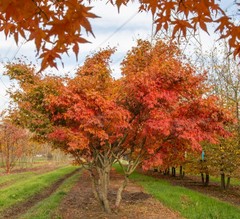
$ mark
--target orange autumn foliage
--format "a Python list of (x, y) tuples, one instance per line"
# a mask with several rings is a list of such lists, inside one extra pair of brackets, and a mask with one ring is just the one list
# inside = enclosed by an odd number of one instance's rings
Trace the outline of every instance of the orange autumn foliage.
[[(34, 40), (37, 51), (38, 58), (42, 59), (41, 70), (49, 66), (57, 68), (56, 59), (61, 59), (61, 55), (68, 52), (71, 49), (77, 56), (79, 52), (79, 44), (89, 42), (83, 35), (83, 30), (93, 35), (93, 31), (90, 23), (90, 19), (99, 17), (92, 12), (92, 7), (86, 6), (89, 2), (81, 0), (5, 0), (0, 2), (0, 31), (4, 32), (6, 38), (13, 36), (17, 44), (21, 36), (28, 41)], [(185, 37), (188, 29), (196, 31), (198, 26), (208, 33), (207, 24), (212, 23), (216, 24), (215, 32), (219, 33), (221, 38), (226, 39), (235, 56), (240, 56), (240, 30), (239, 25), (232, 20), (230, 15), (226, 14), (219, 4), (216, 0), (144, 0), (139, 2), (139, 11), (151, 11), (155, 18), (154, 22), (156, 25), (156, 32), (162, 29), (168, 30), (170, 26), (173, 26), (173, 38), (180, 34)], [(109, 2), (115, 5), (119, 8), (123, 5), (127, 5), (130, 0), (110, 0)], [(237, 8), (240, 5), (235, 2)]]
[[(83, 66), (79, 68), (74, 78), (63, 79), (51, 76), (39, 77), (34, 77), (33, 83), (26, 80), (20, 70), (16, 71), (16, 66), (9, 66), (9, 75), (14, 79), (18, 80), (22, 89), (15, 94), (19, 112), (17, 120), (25, 126), (54, 142), (66, 152), (74, 153), (90, 161), (96, 151), (107, 153), (125, 155), (130, 161), (145, 162), (145, 167), (161, 163), (166, 164), (172, 154), (177, 153), (182, 160), (185, 151), (201, 150), (201, 141), (216, 142), (219, 135), (224, 137), (229, 134), (224, 128), (224, 124), (231, 121), (231, 117), (227, 111), (217, 105), (217, 98), (207, 93), (209, 89), (205, 83), (205, 74), (197, 74), (193, 66), (183, 61), (180, 50), (173, 44), (169, 44), (159, 41), (152, 46), (150, 42), (138, 40), (138, 45), (131, 49), (122, 63), (122, 78), (115, 81), (111, 75), (110, 56), (114, 53), (113, 48), (100, 51), (91, 57), (87, 58)], [(31, 73), (27, 73), (25, 77), (30, 78)]]
[(24, 151), (24, 147), (27, 142), (28, 138), (28, 132), (25, 130), (13, 124), (7, 119), (3, 119), (0, 123), (0, 150), (2, 162), (2, 165), (7, 173), (9, 174), (13, 168), (16, 164), (16, 163), (22, 156)]
[[(114, 208), (120, 207), (122, 193), (128, 181), (128, 177), (140, 163), (145, 168), (161, 164), (166, 166), (173, 163), (173, 158), (179, 160), (183, 159), (185, 151), (201, 151), (201, 141), (217, 142), (218, 136), (226, 137), (229, 133), (224, 129), (224, 124), (232, 121), (227, 111), (217, 105), (217, 98), (207, 93), (208, 88), (205, 82), (205, 75), (196, 73), (195, 69), (183, 59), (179, 50), (174, 44), (169, 44), (159, 41), (152, 45), (147, 41), (138, 41), (138, 45), (130, 50), (122, 63), (122, 78), (114, 80), (111, 74), (110, 57), (113, 53), (113, 49), (102, 50), (92, 56), (87, 58), (83, 66), (78, 69), (74, 78), (68, 77), (64, 79), (48, 76), (36, 78), (32, 84), (27, 81), (25, 85), (19, 83), (22, 89), (16, 101), (18, 105), (17, 111), (20, 116), (18, 121), (31, 128), (62, 150), (73, 155), (77, 164), (81, 164), (88, 169), (92, 180), (93, 190), (96, 198), (106, 212), (112, 212), (108, 192), (111, 168), (116, 161), (123, 169), (125, 179), (118, 189)], [(21, 71), (8, 73), (14, 79), (23, 81)], [(121, 159), (126, 159), (126, 165), (122, 165)]]
[(113, 90), (114, 81), (110, 74), (111, 72), (108, 65), (110, 57), (114, 50), (108, 49), (99, 52), (92, 57), (88, 57), (82, 67), (80, 67), (75, 78), (68, 81), (68, 84), (59, 90), (59, 95), (52, 95), (48, 97), (49, 106), (48, 107), (51, 112), (54, 130), (49, 136), (53, 140), (59, 143), (64, 143), (67, 147), (67, 151), (74, 154), (76, 150), (82, 150), (81, 157), (89, 161), (88, 159), (92, 160), (93, 155), (91, 155), (97, 151), (107, 151), (111, 147), (117, 151), (116, 143), (123, 137), (126, 130), (129, 126), (128, 122), (129, 114), (127, 110), (117, 104), (114, 98), (114, 88)]
[(167, 165), (171, 163), (168, 158), (175, 154), (175, 159), (184, 159), (184, 151), (201, 150), (200, 142), (205, 141), (216, 142), (219, 135), (227, 137), (229, 133), (224, 130), (223, 123), (231, 122), (232, 118), (229, 112), (217, 105), (217, 98), (212, 95), (207, 95), (209, 89), (205, 83), (205, 74), (197, 74), (194, 68), (186, 63), (182, 63), (181, 53), (173, 43), (168, 45), (159, 40), (153, 47), (149, 42), (139, 40), (138, 45), (129, 52), (122, 64), (122, 71), (124, 76), (122, 80), (121, 100), (123, 105), (130, 111), (132, 116), (131, 121), (132, 129), (129, 130), (126, 145), (133, 151), (132, 156), (136, 156), (141, 152), (145, 168), (156, 165), (164, 164)]

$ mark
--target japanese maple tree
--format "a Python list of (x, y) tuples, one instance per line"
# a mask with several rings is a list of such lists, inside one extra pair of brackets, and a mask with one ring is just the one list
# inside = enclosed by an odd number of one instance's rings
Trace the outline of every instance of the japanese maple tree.
[(111, 210), (108, 195), (109, 176), (111, 168), (116, 158), (122, 156), (125, 150), (120, 147), (126, 136), (126, 131), (129, 127), (129, 112), (116, 102), (117, 82), (112, 78), (109, 63), (110, 56), (115, 51), (112, 49), (106, 49), (96, 54), (92, 57), (88, 57), (83, 66), (79, 68), (74, 79), (68, 78), (64, 79), (51, 76), (43, 77), (39, 74), (34, 73), (31, 68), (18, 64), (8, 65), (6, 74), (19, 82), (21, 89), (10, 92), (11, 97), (17, 104), (17, 114), (14, 110), (13, 119), (18, 123), (29, 128), (37, 134), (39, 138), (53, 142), (56, 147), (60, 148), (64, 151), (73, 155), (77, 164), (81, 164), (89, 170), (93, 181), (93, 190), (96, 197), (105, 211), (110, 212)]
[[(28, 127), (46, 140), (53, 142), (55, 146), (74, 156), (77, 163), (82, 165), (88, 169), (92, 178), (94, 195), (105, 211), (110, 212), (112, 206), (109, 202), (108, 191), (111, 168), (114, 162), (119, 162), (123, 169), (125, 176), (123, 183), (119, 188), (114, 206), (118, 208), (121, 202), (122, 193), (128, 181), (128, 177), (140, 163), (145, 168), (161, 164), (166, 164), (173, 153), (183, 154), (187, 150), (201, 150), (200, 141), (216, 142), (219, 135), (224, 137), (227, 133), (222, 125), (230, 119), (224, 109), (217, 106), (216, 97), (207, 95), (208, 88), (205, 84), (205, 75), (196, 74), (195, 69), (184, 60), (175, 44), (169, 44), (159, 41), (154, 44), (139, 40), (137, 46), (131, 49), (122, 63), (122, 78), (115, 81), (111, 75), (110, 58), (115, 49), (104, 49), (86, 59), (84, 64), (78, 70), (75, 77), (62, 78), (50, 76), (44, 77), (21, 65), (9, 65), (6, 73), (19, 82), (20, 90), (10, 92), (13, 99), (17, 104), (17, 108), (14, 119), (24, 126)], [(123, 165), (121, 161), (124, 157), (127, 161), (127, 166)]]
[(108, 197), (108, 191), (110, 172), (112, 166), (116, 159), (123, 155), (124, 151), (121, 146), (129, 127), (129, 112), (121, 106), (116, 103), (114, 87), (114, 83), (109, 66), (109, 60), (110, 56), (114, 51), (110, 49), (99, 52), (92, 57), (87, 58), (83, 66), (77, 72), (77, 76), (69, 81), (67, 85), (63, 87), (59, 95), (52, 95), (46, 100), (50, 103), (48, 107), (51, 113), (54, 128), (52, 133), (48, 136), (58, 144), (62, 144), (68, 152), (72, 153), (76, 159), (76, 162), (85, 166), (90, 172), (93, 183), (93, 188), (94, 194), (106, 212), (111, 212), (111, 209)]
[[(61, 59), (61, 55), (72, 49), (77, 56), (79, 52), (79, 44), (89, 42), (83, 35), (83, 30), (93, 35), (90, 19), (98, 17), (92, 12), (91, 1), (75, 0), (2, 0), (0, 3), (0, 31), (4, 32), (6, 37), (13, 36), (17, 44), (21, 36), (28, 41), (34, 40), (38, 57), (42, 59), (42, 70), (49, 66), (57, 67), (56, 59)], [(196, 31), (198, 27), (207, 32), (208, 32), (207, 24), (212, 23), (216, 24), (215, 31), (219, 33), (221, 38), (226, 38), (235, 56), (239, 56), (240, 52), (240, 46), (239, 42), (240, 32), (239, 24), (232, 19), (232, 15), (226, 13), (220, 5), (220, 1), (212, 0), (158, 0), (154, 1), (150, 0), (144, 0), (142, 1), (137, 1), (139, 4), (139, 11), (150, 11), (153, 15), (157, 33), (161, 29), (168, 30), (170, 26), (173, 26), (173, 37), (177, 36), (181, 34), (186, 37), (187, 29), (191, 29)], [(117, 6), (119, 10), (122, 5), (129, 5), (129, 0), (112, 0), (107, 2)], [(237, 9), (240, 4), (232, 2)]]
[(153, 45), (149, 42), (140, 40), (137, 46), (130, 51), (122, 64), (122, 71), (124, 76), (122, 79), (122, 87), (120, 99), (121, 103), (131, 112), (131, 119), (132, 129), (128, 131), (128, 137), (126, 141), (126, 146), (130, 148), (129, 157), (130, 162), (133, 168), (143, 161), (143, 167), (147, 168), (161, 164), (166, 164), (170, 154), (180, 153), (179, 159), (183, 159), (184, 151), (195, 150), (201, 151), (201, 141), (216, 142), (219, 135), (222, 136), (227, 136), (227, 132), (223, 129), (223, 123), (231, 120), (230, 113), (217, 105), (217, 99), (215, 96), (206, 94), (209, 89), (205, 83), (205, 74), (197, 74), (194, 68), (188, 64), (182, 62), (183, 58), (177, 47), (173, 43), (168, 45), (160, 41)]

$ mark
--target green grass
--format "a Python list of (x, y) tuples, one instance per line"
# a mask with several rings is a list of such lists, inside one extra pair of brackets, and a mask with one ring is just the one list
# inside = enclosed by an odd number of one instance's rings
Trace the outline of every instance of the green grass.
[[(239, 186), (240, 184), (240, 180), (236, 178), (231, 178), (230, 182), (230, 186), (233, 185)], [(215, 177), (210, 175), (210, 181), (219, 183), (220, 185), (221, 179), (220, 177)]]
[(66, 180), (64, 182), (53, 194), (36, 205), (32, 208), (25, 214), (20, 217), (20, 219), (51, 219), (53, 215), (56, 217), (58, 213), (57, 212), (58, 207), (60, 203), (64, 197), (70, 190), (80, 178), (81, 173), (77, 172), (79, 173), (75, 174)]
[[(207, 196), (198, 192), (182, 187), (172, 185), (166, 181), (157, 179), (137, 173), (133, 173), (130, 178), (139, 184), (144, 187), (145, 191), (147, 192), (160, 201), (166, 206), (177, 212), (179, 212), (183, 217), (191, 219), (240, 219), (240, 209), (227, 203), (218, 200)], [(119, 172), (121, 172), (120, 168), (116, 167)]]
[[(39, 167), (45, 166), (50, 164), (54, 164), (59, 166), (63, 166), (67, 164), (64, 162), (62, 163), (61, 161), (60, 163), (56, 161), (50, 160), (50, 161), (45, 158), (35, 158), (33, 162), (18, 161), (14, 167), (13, 167), (12, 171), (16, 170), (20, 170), (25, 169)], [(3, 163), (0, 163), (0, 174), (6, 174), (6, 171), (4, 166)]]
[[(210, 182), (215, 182), (220, 184), (221, 183), (221, 179), (220, 176), (216, 176), (210, 175)], [(233, 185), (239, 186), (240, 185), (240, 181), (239, 178), (237, 178), (231, 177), (230, 186)], [(198, 177), (200, 182), (201, 182), (201, 175), (199, 174), (194, 174), (190, 172), (186, 172), (186, 174), (185, 172), (186, 176), (191, 176)], [(180, 175), (180, 171), (179, 168), (176, 168), (176, 175), (178, 176)]]
[(35, 194), (39, 192), (55, 182), (59, 179), (63, 177), (67, 174), (70, 173), (76, 169), (77, 167), (72, 166), (68, 166), (66, 167), (60, 168), (56, 170), (42, 174), (38, 175), (31, 176), (28, 178), (24, 180), (20, 180), (9, 186), (0, 190), (0, 212), (9, 207), (17, 203), (25, 200)]
[(0, 187), (3, 183), (4, 184), (8, 182), (14, 182), (27, 179), (33, 176), (37, 175), (37, 173), (31, 172), (25, 172), (23, 173), (16, 173), (8, 175), (4, 175), (0, 176)]
[[(35, 176), (40, 174), (37, 172), (32, 171), (29, 171), (20, 173), (15, 173), (0, 175), (0, 188), (1, 190), (1, 186), (7, 187), (4, 185), (7, 184), (7, 186), (12, 185), (17, 182), (24, 181), (29, 179)], [(60, 167), (56, 167), (57, 170), (57, 168), (61, 168), (64, 166), (58, 166)]]

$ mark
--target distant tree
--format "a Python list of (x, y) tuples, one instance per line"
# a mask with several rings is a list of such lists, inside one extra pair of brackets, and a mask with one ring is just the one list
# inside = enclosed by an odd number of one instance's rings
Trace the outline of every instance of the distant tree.
[(208, 69), (208, 81), (212, 88), (209, 92), (219, 97), (218, 98), (218, 105), (227, 109), (230, 111), (235, 122), (229, 124), (225, 124), (225, 128), (232, 132), (228, 139), (220, 137), (218, 144), (210, 144), (205, 142), (203, 145), (203, 149), (205, 153), (205, 159), (203, 163), (200, 159), (201, 155), (197, 154), (189, 156), (187, 162), (187, 167), (188, 171), (194, 171), (201, 174), (204, 172), (218, 177), (220, 174), (221, 182), (221, 188), (225, 189), (229, 188), (230, 182), (232, 177), (238, 177), (237, 173), (239, 169), (240, 139), (240, 115), (239, 111), (240, 97), (239, 95), (240, 91), (240, 84), (239, 77), (240, 79), (238, 59), (234, 59), (233, 55), (228, 55), (229, 48), (227, 42), (219, 42), (206, 54), (201, 55), (205, 58), (204, 62), (205, 64), (204, 68)]
[(227, 127), (232, 133), (232, 137), (229, 139), (220, 139), (220, 144), (209, 147), (209, 158), (211, 168), (216, 170), (212, 173), (221, 175), (221, 187), (226, 190), (229, 186), (231, 177), (235, 175), (236, 171), (239, 167), (240, 141), (240, 85), (240, 70), (238, 62), (232, 55), (226, 56), (229, 50), (227, 42), (221, 42), (213, 49), (208, 57), (209, 65), (209, 80), (212, 85), (214, 89), (213, 92), (219, 96), (219, 102), (222, 106), (231, 110), (236, 122)]
[[(210, 171), (209, 156), (208, 151), (210, 150), (209, 147), (213, 146), (210, 144), (202, 143), (202, 151), (194, 152), (189, 152), (186, 157), (185, 168), (186, 173), (194, 174), (195, 175), (200, 174), (203, 187), (204, 186), (208, 186), (210, 181), (210, 175), (213, 173)], [(207, 150), (207, 154), (206, 152)]]
[(9, 174), (15, 165), (18, 160), (20, 159), (23, 154), (23, 148), (25, 143), (26, 145), (27, 138), (27, 134), (26, 130), (16, 126), (9, 121), (8, 120), (4, 120), (0, 125), (0, 153), (1, 151), (2, 160), (4, 163), (4, 167), (6, 171), (7, 174)]
[(236, 120), (235, 125), (231, 127), (234, 131), (236, 136), (239, 141), (239, 148), (240, 146), (240, 72), (239, 59), (234, 59), (233, 55), (228, 55), (229, 47), (227, 42), (222, 42), (217, 44), (210, 52), (207, 57), (206, 63), (209, 64), (205, 67), (209, 69), (209, 81), (212, 85), (214, 89), (213, 90), (214, 94), (218, 95), (220, 98), (219, 104), (225, 107), (230, 109)]
[(236, 172), (239, 168), (240, 160), (239, 161), (240, 150), (238, 147), (236, 139), (232, 138), (230, 139), (221, 139), (220, 144), (214, 145), (209, 146), (207, 152), (208, 150), (209, 164), (209, 168), (212, 175), (219, 176), (220, 174), (221, 182), (221, 188), (224, 189), (228, 189), (230, 185), (230, 182), (231, 178), (236, 177)]
[(223, 190), (228, 189), (230, 185), (231, 178), (238, 177), (237, 173), (239, 169), (239, 157), (240, 151), (237, 145), (236, 139), (231, 137), (229, 138), (223, 138), (219, 139), (219, 144), (211, 144), (206, 142), (202, 145), (205, 155), (203, 160), (200, 153), (189, 153), (187, 158), (185, 167), (187, 173), (200, 174), (202, 181), (203, 185), (207, 186), (210, 180), (210, 176), (220, 177), (221, 180), (220, 185)]

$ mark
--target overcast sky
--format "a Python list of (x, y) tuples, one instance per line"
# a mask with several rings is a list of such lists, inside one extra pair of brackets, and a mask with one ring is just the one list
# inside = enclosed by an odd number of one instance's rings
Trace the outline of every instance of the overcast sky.
[[(57, 74), (64, 74), (70, 72), (72, 75), (77, 67), (82, 64), (86, 56), (87, 55), (92, 53), (100, 48), (104, 48), (108, 46), (116, 47), (117, 51), (112, 58), (112, 69), (114, 70), (113, 77), (120, 78), (119, 64), (128, 50), (134, 45), (136, 45), (136, 40), (140, 38), (143, 39), (151, 39), (152, 31), (152, 17), (151, 13), (138, 13), (138, 5), (130, 3), (127, 7), (122, 6), (119, 15), (117, 9), (110, 4), (105, 5), (103, 1), (98, 1), (94, 3), (94, 8), (91, 10), (96, 14), (102, 18), (92, 19), (91, 23), (95, 37), (90, 35), (87, 39), (92, 43), (80, 45), (80, 50), (78, 62), (77, 62), (74, 54), (71, 52), (69, 57), (65, 55), (63, 56), (64, 68), (59, 65), (59, 72), (54, 69), (48, 69), (45, 71)], [(25, 40), (20, 40), (17, 47), (14, 40), (10, 38), (6, 40), (4, 35), (0, 32), (0, 38), (1, 42), (0, 47), (0, 111), (5, 108), (6, 108), (9, 100), (6, 95), (6, 91), (10, 86), (10, 82), (7, 77), (3, 76), (3, 65), (7, 62), (25, 56), (27, 60), (40, 65), (40, 61), (35, 58), (35, 45), (31, 42), (25, 43)], [(207, 35), (203, 34), (201, 37), (205, 49), (209, 47), (211, 41)], [(228, 9), (232, 1), (226, 1), (224, 7)]]

